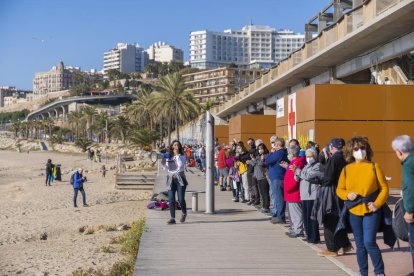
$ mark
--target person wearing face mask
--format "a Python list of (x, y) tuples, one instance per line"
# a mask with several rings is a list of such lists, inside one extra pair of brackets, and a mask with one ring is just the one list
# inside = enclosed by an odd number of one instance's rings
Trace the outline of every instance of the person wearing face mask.
[(288, 211), (289, 217), (291, 224), (291, 231), (286, 233), (289, 237), (294, 238), (298, 237), (303, 236), (303, 226), (302, 211), (300, 193), (300, 182), (295, 179), (295, 171), (298, 169), (303, 169), (306, 163), (305, 156), (299, 157), (300, 148), (295, 145), (288, 147), (288, 158), (291, 163), (283, 162), (281, 164), (282, 167), (286, 168), (286, 172), (284, 178), (284, 198), (288, 206)]
[(349, 209), (349, 222), (353, 231), (356, 245), (356, 252), (360, 275), (364, 276), (368, 276), (368, 255), (370, 256), (374, 269), (375, 275), (384, 275), (384, 264), (382, 259), (381, 252), (376, 242), (376, 237), (381, 221), (381, 211), (379, 210), (385, 203), (388, 197), (388, 185), (383, 172), (377, 163), (371, 163), (373, 152), (367, 138), (358, 136), (348, 141), (345, 152), (345, 157), (349, 164), (342, 170), (336, 191), (339, 198), (345, 201), (353, 201), (361, 198), (360, 203)]
[[(247, 179), (247, 187), (248, 197), (249, 199), (247, 203), (249, 205), (256, 205), (256, 206), (260, 204), (260, 197), (257, 185), (257, 180), (254, 175), (254, 169), (249, 160), (249, 161), (246, 162), (247, 166), (247, 171), (246, 175)], [(255, 141), (253, 138), (249, 138), (247, 142), (247, 144), (250, 148), (249, 152), (250, 158), (251, 159), (255, 159), (257, 155), (257, 150), (256, 146)]]
[(273, 216), (270, 221), (270, 222), (274, 224), (285, 223), (285, 214), (286, 204), (284, 200), (284, 177), (286, 169), (280, 166), (281, 162), (288, 162), (287, 155), (287, 151), (285, 147), (285, 141), (283, 138), (279, 138), (275, 136), (271, 136), (270, 141), (272, 146), (271, 153), (268, 154), (265, 159), (265, 164), (268, 170), (268, 174), (270, 181), (270, 188), (271, 194), (272, 208), (271, 212)]
[(177, 193), (179, 203), (180, 203), (182, 214), (180, 221), (182, 223), (184, 223), (186, 219), (187, 213), (185, 197), (185, 193), (188, 183), (184, 172), (186, 163), (186, 157), (183, 148), (181, 144), (178, 140), (174, 140), (169, 148), (169, 153), (165, 153), (161, 163), (164, 169), (168, 171), (166, 185), (167, 183), (169, 202), (170, 218), (166, 223), (170, 225), (176, 223), (175, 218), (175, 194)]
[(267, 148), (264, 144), (262, 140), (256, 140), (257, 148), (257, 156), (251, 160), (250, 159), (250, 163), (254, 168), (254, 177), (257, 181), (258, 195), (259, 193), (262, 203), (262, 208), (259, 210), (263, 213), (268, 214), (270, 213), (269, 205), (270, 207), (269, 184), (266, 177), (266, 168), (264, 162), (266, 156), (269, 152)]
[(320, 241), (319, 226), (317, 220), (311, 220), (311, 214), (312, 210), (316, 197), (317, 190), (319, 186), (318, 183), (323, 179), (324, 173), (324, 168), (318, 160), (318, 154), (315, 148), (312, 147), (307, 149), (305, 153), (307, 164), (303, 169), (295, 168), (295, 179), (300, 182), (300, 197), (302, 201), (302, 212), (304, 225), (306, 236), (306, 241), (309, 243), (319, 243)]
[(402, 192), (403, 204), (405, 211), (404, 219), (408, 225), (409, 236), (409, 240), (412, 258), (413, 270), (414, 272), (414, 142), (409, 135), (402, 135), (395, 138), (392, 142), (392, 147), (396, 154), (397, 158), (401, 160), (402, 170)]
[(336, 195), (335, 192), (340, 174), (342, 170), (347, 164), (342, 151), (345, 141), (341, 138), (333, 138), (329, 144), (329, 148), (330, 156), (325, 166), (324, 175), (321, 185), (321, 189), (319, 189), (318, 194), (328, 190), (327, 194), (330, 198), (324, 198), (324, 205), (332, 204), (328, 210), (321, 210), (321, 221), (318, 223), (322, 223), (324, 228), (324, 236), (327, 249), (318, 253), (319, 256), (327, 257), (331, 257), (345, 254), (353, 249), (346, 232), (342, 231), (335, 236), (334, 237), (335, 230), (339, 220), (339, 216), (343, 203)]
[(245, 203), (249, 202), (248, 183), (248, 178), (247, 174), (248, 168), (247, 161), (251, 159), (250, 155), (248, 151), (245, 147), (243, 142), (239, 141), (237, 144), (236, 151), (236, 158), (239, 162), (238, 161), (239, 168), (239, 172), (241, 180), (241, 184), (242, 196), (241, 203)]

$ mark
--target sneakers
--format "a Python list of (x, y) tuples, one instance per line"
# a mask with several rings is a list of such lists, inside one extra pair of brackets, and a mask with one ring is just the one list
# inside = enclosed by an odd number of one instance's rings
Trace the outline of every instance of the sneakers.
[(334, 257), (338, 256), (337, 252), (333, 252), (326, 250), (324, 251), (318, 252), (317, 254), (318, 256), (327, 257)]
[(239, 202), (239, 200), (240, 199), (236, 198), (232, 200), (235, 202)]
[(180, 219), (180, 223), (184, 223), (186, 219), (186, 214), (182, 214), (181, 218)]
[(176, 224), (176, 223), (175, 219), (171, 218), (171, 219), (167, 221), (168, 226), (169, 225)]
[(89, 205), (88, 204), (84, 204), (83, 207), (89, 207)]
[(246, 204), (250, 206), (251, 205), (254, 203), (250, 201), (249, 200)]
[(348, 246), (350, 247), (344, 247), (339, 249), (337, 253), (338, 256), (341, 256), (353, 250), (354, 249), (352, 245)]
[(288, 237), (293, 238), (304, 237), (304, 234), (303, 233), (299, 234), (297, 234), (293, 232), (289, 232), (285, 233)]
[(247, 203), (248, 201), (244, 199), (240, 202), (243, 203)]

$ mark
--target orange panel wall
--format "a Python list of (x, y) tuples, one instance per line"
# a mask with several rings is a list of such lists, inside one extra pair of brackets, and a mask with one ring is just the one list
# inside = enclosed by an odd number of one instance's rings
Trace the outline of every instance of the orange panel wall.
[(214, 128), (214, 132), (215, 136), (218, 140), (218, 143), (221, 144), (227, 144), (229, 140), (229, 125), (216, 125)]

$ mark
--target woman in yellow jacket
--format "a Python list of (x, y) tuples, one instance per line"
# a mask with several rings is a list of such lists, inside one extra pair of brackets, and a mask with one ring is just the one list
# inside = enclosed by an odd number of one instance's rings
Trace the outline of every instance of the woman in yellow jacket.
[(376, 235), (380, 224), (381, 216), (380, 208), (386, 202), (388, 195), (388, 186), (383, 172), (377, 163), (372, 163), (371, 160), (373, 153), (367, 138), (358, 136), (353, 138), (347, 142), (345, 156), (349, 164), (342, 170), (337, 187), (337, 194), (340, 199), (352, 201), (360, 197), (365, 198), (374, 196), (372, 200), (367, 200), (349, 209), (349, 221), (352, 228), (356, 245), (357, 257), (360, 273), (363, 276), (368, 276), (368, 253), (370, 257), (374, 268), (375, 275), (384, 275), (384, 265), (380, 250), (376, 242)]

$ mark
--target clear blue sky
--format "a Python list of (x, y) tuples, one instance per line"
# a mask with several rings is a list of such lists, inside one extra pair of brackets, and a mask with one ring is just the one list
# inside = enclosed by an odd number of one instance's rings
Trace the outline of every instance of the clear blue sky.
[(101, 70), (103, 65), (103, 53), (114, 47), (117, 42), (139, 43), (144, 48), (157, 41), (163, 41), (185, 50), (185, 61), (188, 57), (189, 32), (198, 30), (222, 31), (229, 28), (239, 29), (252, 20), (254, 24), (269, 25), (277, 29), (286, 28), (303, 33), (305, 22), (325, 6), (330, 0), (263, 0), (259, 1), (243, 0), (210, 0), (206, 1), (192, 0), (159, 0), (155, 1), (129, 0), (0, 0), (0, 86), (16, 86), (22, 89), (32, 89), (32, 82), (35, 72), (47, 71), (62, 59), (66, 65), (79, 66), (83, 69), (94, 69)]

